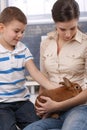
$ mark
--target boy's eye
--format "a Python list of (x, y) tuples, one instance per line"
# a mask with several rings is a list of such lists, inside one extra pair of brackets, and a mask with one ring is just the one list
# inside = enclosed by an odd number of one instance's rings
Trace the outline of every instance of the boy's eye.
[(69, 30), (74, 30), (76, 28), (74, 27)]
[(20, 31), (16, 30), (15, 29), (15, 33), (18, 33)]
[(19, 33), (20, 32), (22, 34), (25, 32), (23, 31), (15, 30), (15, 33)]
[(21, 31), (22, 35), (24, 32), (25, 31)]

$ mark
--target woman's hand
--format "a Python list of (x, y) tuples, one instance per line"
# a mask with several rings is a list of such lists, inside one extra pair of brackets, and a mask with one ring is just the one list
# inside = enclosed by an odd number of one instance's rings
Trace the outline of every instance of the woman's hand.
[(47, 101), (44, 103), (42, 103), (38, 100), (37, 99), (38, 104), (42, 107), (39, 107), (35, 106), (37, 115), (40, 116), (45, 114), (50, 113), (54, 111), (55, 111), (56, 107), (57, 104), (58, 106), (58, 102), (54, 101), (50, 98), (49, 97), (41, 96), (42, 100), (43, 99)]
[(46, 114), (51, 112), (60, 111), (64, 111), (73, 107), (83, 104), (87, 102), (87, 89), (86, 89), (81, 92), (81, 93), (74, 97), (64, 101), (58, 102), (54, 101), (48, 97), (42, 96), (40, 97), (45, 100), (47, 101), (44, 103), (42, 103), (38, 101), (38, 104), (42, 107), (36, 107), (36, 111), (38, 115), (45, 114), (46, 112)]

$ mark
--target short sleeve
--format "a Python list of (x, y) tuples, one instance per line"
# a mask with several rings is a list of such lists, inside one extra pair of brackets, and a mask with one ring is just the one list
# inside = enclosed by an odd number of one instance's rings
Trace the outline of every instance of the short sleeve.
[(31, 59), (34, 59), (33, 56), (28, 48), (26, 48), (25, 51), (25, 62)]

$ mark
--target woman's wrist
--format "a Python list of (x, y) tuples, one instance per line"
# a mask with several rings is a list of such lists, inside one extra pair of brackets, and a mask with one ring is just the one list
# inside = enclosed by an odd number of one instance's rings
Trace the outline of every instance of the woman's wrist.
[(55, 108), (57, 109), (55, 110), (64, 111), (75, 106), (76, 106), (75, 100), (73, 96), (72, 100), (71, 98), (64, 101), (58, 102), (57, 103)]

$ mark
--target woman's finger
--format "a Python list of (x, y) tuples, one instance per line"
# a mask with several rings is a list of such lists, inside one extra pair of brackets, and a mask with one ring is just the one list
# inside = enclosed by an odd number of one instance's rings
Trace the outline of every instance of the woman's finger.
[[(37, 98), (37, 104), (42, 107), (43, 107), (44, 103), (40, 102)], [(37, 107), (36, 105), (35, 107)]]

